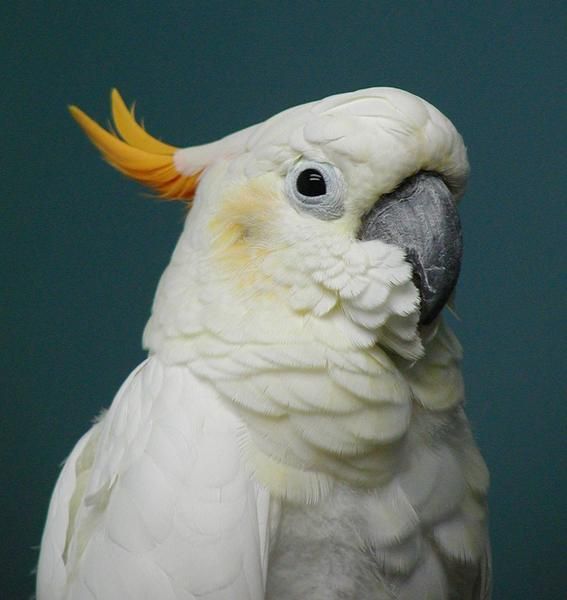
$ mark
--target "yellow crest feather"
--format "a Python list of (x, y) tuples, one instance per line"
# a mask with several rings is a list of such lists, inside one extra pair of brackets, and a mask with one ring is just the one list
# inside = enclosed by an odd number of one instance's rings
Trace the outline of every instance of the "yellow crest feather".
[(107, 161), (121, 172), (137, 181), (154, 189), (164, 198), (177, 199), (191, 199), (194, 195), (201, 172), (185, 175), (177, 170), (173, 157), (178, 148), (164, 143), (147, 133), (144, 128), (137, 123), (134, 117), (134, 109), (128, 110), (118, 91), (114, 89), (111, 94), (111, 102), (114, 125), (118, 133), (110, 132), (103, 128), (76, 106), (69, 106), (71, 114), (95, 146), (100, 150)]

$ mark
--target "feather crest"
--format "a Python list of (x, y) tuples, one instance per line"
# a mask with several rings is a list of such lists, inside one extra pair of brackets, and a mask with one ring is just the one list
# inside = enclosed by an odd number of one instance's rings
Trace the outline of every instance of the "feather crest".
[(103, 128), (76, 106), (69, 106), (71, 114), (92, 142), (102, 153), (105, 159), (120, 172), (153, 189), (163, 198), (190, 200), (194, 195), (202, 170), (189, 174), (183, 174), (175, 167), (174, 156), (179, 148), (163, 143), (147, 133), (143, 127), (137, 123), (134, 117), (134, 108), (128, 110), (118, 91), (114, 89), (111, 94), (112, 115), (117, 134)]

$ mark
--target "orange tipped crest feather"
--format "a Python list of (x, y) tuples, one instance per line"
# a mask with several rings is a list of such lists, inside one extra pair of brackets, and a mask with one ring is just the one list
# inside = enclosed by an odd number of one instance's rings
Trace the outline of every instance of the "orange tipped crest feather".
[(76, 106), (70, 106), (69, 109), (73, 117), (85, 132), (91, 141), (102, 153), (105, 159), (119, 171), (137, 181), (154, 189), (164, 198), (189, 200), (194, 196), (201, 172), (200, 171), (190, 175), (184, 175), (177, 170), (173, 157), (178, 148), (164, 143), (151, 136), (135, 121), (133, 109), (129, 111), (117, 90), (112, 90), (111, 98), (113, 121), (118, 134), (105, 130)]

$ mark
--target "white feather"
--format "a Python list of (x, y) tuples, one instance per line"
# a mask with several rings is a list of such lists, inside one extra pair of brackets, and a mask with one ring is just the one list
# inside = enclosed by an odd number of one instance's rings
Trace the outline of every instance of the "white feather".
[[(241, 458), (238, 443), (239, 422), (218, 400), (184, 368), (163, 366), (155, 356), (142, 365), (124, 385), (107, 414), (89, 435), (97, 444), (94, 461), (88, 464), (87, 482), (78, 504), (74, 525), (58, 515), (67, 512), (77, 480), (73, 469), (88, 446), (89, 437), (83, 438), (67, 463), (53, 497), (40, 558), (40, 575), (38, 579), (38, 600), (53, 600), (89, 597), (95, 600), (198, 597), (207, 599), (261, 597), (265, 582), (265, 550), (269, 537), (266, 511), (268, 494), (250, 480)], [(64, 538), (70, 537), (67, 557), (62, 561)]]

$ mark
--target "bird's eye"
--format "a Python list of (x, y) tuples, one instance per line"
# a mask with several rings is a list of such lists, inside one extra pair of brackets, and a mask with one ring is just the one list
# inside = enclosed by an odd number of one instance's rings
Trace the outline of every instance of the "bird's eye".
[(324, 176), (321, 172), (313, 168), (307, 168), (299, 173), (296, 180), (296, 188), (300, 195), (311, 197), (321, 196), (325, 194), (327, 190)]
[(332, 220), (340, 218), (344, 213), (344, 198), (346, 190), (346, 184), (339, 170), (329, 163), (321, 163), (305, 160), (301, 160), (292, 167), (286, 177), (285, 186), (288, 197), (298, 210), (309, 213), (322, 220)]

